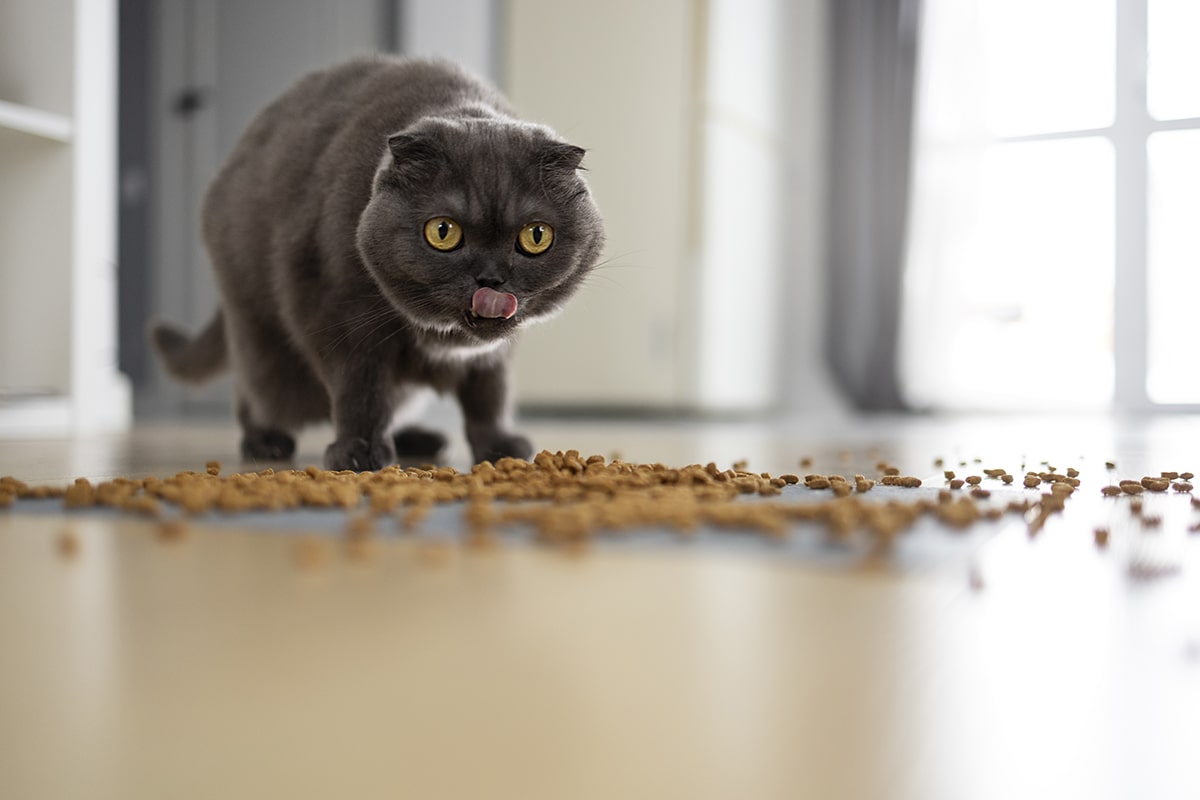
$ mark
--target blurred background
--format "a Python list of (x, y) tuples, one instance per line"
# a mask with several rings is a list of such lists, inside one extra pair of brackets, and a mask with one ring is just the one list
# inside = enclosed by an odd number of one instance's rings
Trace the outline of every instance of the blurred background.
[(1190, 0), (684, 0), (586, 2), (582, 0), (7, 0), (0, 9), (0, 435), (120, 428), (132, 419), (231, 418), (229, 383), (188, 390), (164, 378), (146, 346), (145, 327), (159, 316), (199, 329), (218, 301), (199, 233), (199, 206), (206, 186), (254, 113), (306, 71), (367, 52), (446, 56), (464, 64), (503, 88), (524, 117), (550, 125), (587, 151), (588, 176), (609, 228), (608, 249), (593, 279), (560, 317), (527, 332), (516, 358), (523, 413), (790, 417), (842, 411), (1200, 410), (1200, 378), (1189, 324), (1200, 289), (1200, 96), (1194, 89), (1200, 55), (1187, 36), (1200, 27), (1200, 4)]

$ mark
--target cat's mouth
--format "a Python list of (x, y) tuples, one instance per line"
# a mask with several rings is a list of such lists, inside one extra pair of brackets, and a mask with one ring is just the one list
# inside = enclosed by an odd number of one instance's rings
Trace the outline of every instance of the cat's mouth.
[(519, 304), (516, 296), (510, 293), (502, 292), (486, 287), (481, 287), (473, 294), (470, 307), (470, 315), (477, 318), (510, 320), (516, 313)]

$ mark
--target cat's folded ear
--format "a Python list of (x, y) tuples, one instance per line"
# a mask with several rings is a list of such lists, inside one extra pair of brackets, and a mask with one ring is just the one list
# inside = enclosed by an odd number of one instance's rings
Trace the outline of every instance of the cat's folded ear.
[(412, 179), (425, 179), (432, 176), (440, 168), (443, 156), (431, 138), (421, 132), (401, 131), (388, 137), (388, 146), (393, 158), (393, 171), (397, 176)]
[(552, 142), (544, 153), (542, 159), (542, 165), (545, 170), (571, 172), (581, 168), (582, 162), (586, 152), (583, 148), (563, 142)]

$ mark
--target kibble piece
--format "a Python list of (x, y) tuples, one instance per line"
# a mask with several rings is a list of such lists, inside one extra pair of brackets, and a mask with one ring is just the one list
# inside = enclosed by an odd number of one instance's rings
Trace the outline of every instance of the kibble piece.
[(950, 481), (950, 489), (955, 490), (961, 489), (965, 485), (965, 481), (962, 479), (957, 479), (957, 478)]
[(808, 476), (805, 480), (805, 485), (810, 489), (816, 490), (823, 489), (829, 489), (831, 486), (831, 482), (823, 476), (817, 476)]
[(1111, 461), (1106, 461), (1105, 464), (1106, 469), (1111, 470), (1115, 470), (1116, 466), (1115, 462)]
[(1148, 490), (1156, 492), (1164, 492), (1170, 487), (1170, 480), (1163, 478), (1156, 478), (1147, 476), (1142, 479), (1141, 484)]
[(982, 482), (982, 478), (977, 475), (971, 475), (965, 479), (967, 484), (974, 486), (978, 486)]
[(920, 479), (913, 476), (909, 476), (891, 475), (885, 474), (881, 479), (880, 483), (885, 486), (898, 486), (908, 488), (916, 488), (920, 487), (922, 483)]
[(63, 558), (70, 559), (76, 556), (81, 548), (80, 541), (72, 530), (68, 529), (61, 532), (57, 538), (56, 543), (56, 549)]
[(1097, 547), (1102, 549), (1107, 547), (1109, 542), (1110, 532), (1107, 527), (1097, 527), (1094, 531), (1094, 540)]
[(986, 499), (990, 497), (991, 493), (989, 490), (977, 487), (972, 490), (971, 495), (978, 499)]
[(74, 484), (67, 488), (64, 495), (64, 508), (82, 508), (91, 506), (96, 503), (96, 493), (94, 488), (87, 479), (82, 477), (75, 480)]
[(1169, 480), (1174, 480), (1180, 477), (1179, 473), (1174, 471), (1164, 471), (1160, 473), (1162, 478)]
[(327, 560), (327, 547), (318, 537), (311, 535), (298, 538), (292, 549), (293, 557), (297, 565), (302, 569), (311, 571), (323, 567)]
[(1014, 476), (1006, 473), (1000, 476), (1000, 478), (1004, 484), (1008, 485), (1012, 484), (1014, 480)]
[(1145, 491), (1144, 487), (1139, 483), (1133, 482), (1122, 482), (1120, 488), (1126, 493), (1135, 495), (1140, 494)]
[(219, 476), (222, 466), (219, 461), (208, 461), (206, 464), (206, 471), (208, 475), (215, 476)]
[(438, 568), (446, 566), (450, 562), (452, 554), (450, 546), (445, 542), (433, 540), (428, 540), (421, 542), (418, 551), (418, 555), (420, 562), (428, 566)]
[(1183, 493), (1187, 493), (1192, 492), (1194, 487), (1191, 483), (1184, 481), (1173, 483), (1173, 487), (1176, 492)]
[(948, 480), (953, 480), (956, 476), (955, 471), (951, 470), (944, 471), (944, 477)]
[(1189, 472), (1183, 472), (1179, 474), (1179, 478), (1185, 481), (1191, 481), (1194, 477), (1193, 473)]
[(1025, 487), (1030, 488), (1037, 488), (1041, 483), (1041, 479), (1036, 475), (1026, 475), (1023, 481)]
[(998, 478), (1007, 473), (1005, 469), (996, 468), (992, 469), (984, 469), (983, 471), (985, 476), (989, 477)]
[(157, 536), (160, 540), (169, 542), (178, 541), (186, 537), (187, 531), (187, 524), (181, 519), (162, 520), (157, 527)]
[(1102, 488), (1101, 493), (1105, 496), (1111, 497), (1123, 494), (1123, 490), (1121, 486), (1110, 485)]

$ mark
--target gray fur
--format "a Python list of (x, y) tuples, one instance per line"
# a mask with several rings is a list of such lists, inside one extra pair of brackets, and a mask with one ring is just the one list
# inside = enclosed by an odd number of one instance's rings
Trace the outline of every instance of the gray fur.
[[(394, 461), (397, 447), (430, 456), (445, 438), (420, 429), (391, 430), (393, 411), (421, 386), (456, 394), (463, 410), (468, 440), (475, 460), (531, 455), (531, 443), (508, 430), (510, 352), (521, 326), (556, 313), (594, 266), (604, 240), (601, 217), (578, 170), (583, 151), (560, 140), (550, 129), (518, 120), (498, 92), (445, 62), (377, 58), (357, 60), (309, 75), (258, 115), (209, 189), (203, 213), (204, 234), (223, 300), (206, 333), (187, 343), (168, 325), (153, 334), (168, 370), (185, 380), (203, 380), (223, 365), (226, 345), (236, 381), (243, 454), (249, 458), (289, 458), (300, 427), (332, 417), (337, 435), (324, 456), (328, 469), (374, 469)], [(513, 319), (476, 318), (469, 313), (472, 295), (482, 285), (515, 295), (520, 303)], [(452, 252), (438, 252), (424, 240), (424, 222), (442, 214), (457, 220), (465, 233), (462, 246)], [(556, 234), (549, 251), (527, 256), (515, 246), (519, 228), (534, 220), (551, 224)]]

